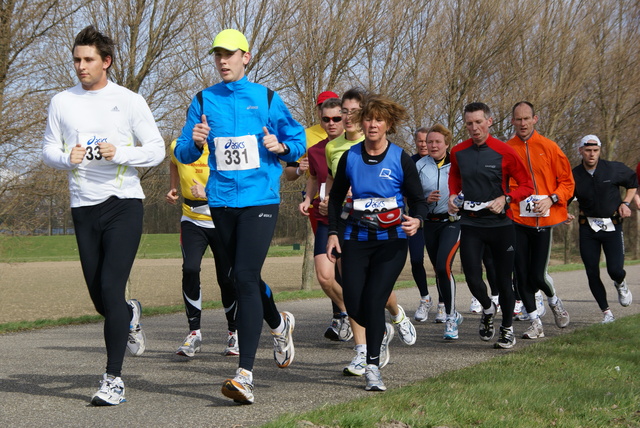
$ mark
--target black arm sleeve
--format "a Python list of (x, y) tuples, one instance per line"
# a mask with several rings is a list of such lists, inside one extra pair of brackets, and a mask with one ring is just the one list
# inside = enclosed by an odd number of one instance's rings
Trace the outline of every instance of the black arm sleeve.
[(350, 151), (345, 151), (341, 157), (337, 167), (336, 174), (330, 193), (328, 207), (329, 226), (328, 230), (330, 234), (336, 234), (338, 231), (338, 224), (340, 215), (342, 210), (342, 206), (348, 191), (351, 186), (350, 182), (346, 174), (346, 168), (348, 153)]
[(410, 209), (409, 212), (411, 216), (419, 218), (423, 220), (427, 217), (428, 209), (416, 165), (408, 154), (403, 151), (401, 157), (401, 165), (403, 169), (404, 178), (403, 185), (403, 193), (406, 199)]

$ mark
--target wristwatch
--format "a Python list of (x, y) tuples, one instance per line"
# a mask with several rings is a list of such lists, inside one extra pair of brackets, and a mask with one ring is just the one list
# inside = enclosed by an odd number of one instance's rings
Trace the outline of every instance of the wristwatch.
[(552, 194), (551, 193), (550, 198), (553, 204), (557, 203), (559, 200), (559, 196), (558, 198), (557, 194)]
[(507, 195), (505, 195), (505, 202), (506, 204), (510, 204), (512, 200), (511, 196)]

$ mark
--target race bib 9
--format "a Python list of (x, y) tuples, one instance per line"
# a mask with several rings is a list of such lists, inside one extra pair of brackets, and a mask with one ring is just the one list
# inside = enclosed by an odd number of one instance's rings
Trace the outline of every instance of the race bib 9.
[(520, 202), (520, 217), (548, 217), (550, 213), (550, 210), (548, 210), (543, 213), (538, 213), (534, 212), (535, 202), (536, 202), (549, 197), (546, 195), (531, 195), (524, 200)]
[(588, 222), (591, 228), (596, 232), (600, 231), (607, 232), (613, 232), (615, 229), (615, 227), (611, 219), (612, 218), (599, 218), (587, 217)]
[(260, 162), (258, 146), (258, 142), (255, 135), (248, 135), (240, 137), (218, 137), (214, 139), (216, 164), (218, 170), (225, 171), (255, 169), (260, 167)]

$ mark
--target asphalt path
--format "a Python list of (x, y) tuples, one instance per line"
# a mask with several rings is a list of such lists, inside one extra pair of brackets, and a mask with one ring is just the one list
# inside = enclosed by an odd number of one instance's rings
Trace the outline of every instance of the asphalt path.
[[(342, 368), (353, 357), (352, 342), (330, 342), (322, 336), (331, 315), (328, 299), (308, 299), (278, 303), (279, 309), (291, 311), (296, 316), (294, 364), (285, 369), (278, 369), (273, 360), (271, 335), (264, 328), (254, 370), (256, 404), (241, 406), (227, 399), (219, 392), (222, 381), (235, 373), (237, 357), (222, 357), (225, 324), (222, 310), (204, 310), (203, 315), (204, 350), (191, 359), (175, 355), (174, 351), (187, 333), (184, 314), (176, 314), (142, 318), (148, 342), (146, 351), (142, 357), (126, 357), (123, 372), (127, 402), (115, 407), (94, 407), (89, 404), (92, 394), (98, 389), (106, 358), (102, 336), (102, 324), (71, 326), (0, 335), (0, 425), (11, 427), (161, 426), (246, 427), (258, 426), (285, 412), (300, 412), (373, 394), (364, 390), (364, 378), (342, 376)], [(457, 304), (465, 319), (460, 328), (460, 339), (452, 342), (442, 341), (443, 325), (433, 323), (433, 311), (426, 323), (416, 323), (418, 338), (415, 346), (405, 346), (395, 337), (391, 345), (391, 362), (382, 371), (385, 384), (391, 389), (513, 352), (539, 340), (545, 340), (601, 321), (601, 314), (588, 288), (584, 271), (553, 274), (557, 290), (571, 316), (571, 326), (561, 330), (555, 327), (550, 309), (543, 319), (546, 337), (533, 341), (519, 339), (513, 350), (493, 350), (493, 342), (480, 341), (477, 331), (480, 315), (468, 313), (470, 297), (466, 284), (458, 284)], [(611, 281), (606, 280), (608, 296), (614, 315), (619, 318), (640, 312), (640, 266), (628, 266), (628, 285), (637, 298), (630, 307), (621, 308)], [(417, 288), (398, 290), (398, 300), (412, 317), (418, 301)], [(518, 339), (527, 326), (528, 322), (514, 322)]]

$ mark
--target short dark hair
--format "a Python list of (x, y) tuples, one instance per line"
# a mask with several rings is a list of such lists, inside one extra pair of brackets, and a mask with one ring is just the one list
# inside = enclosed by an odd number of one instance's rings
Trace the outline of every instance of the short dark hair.
[(425, 127), (420, 127), (414, 132), (413, 137), (414, 135), (414, 140), (417, 138), (419, 133), (423, 133), (427, 134), (429, 130), (429, 128)]
[(342, 101), (338, 98), (329, 98), (319, 105), (321, 111), (326, 108), (327, 109), (338, 107), (339, 109), (341, 106)]
[(365, 89), (361, 88), (351, 88), (344, 93), (342, 97), (342, 103), (346, 100), (355, 100), (359, 102), (360, 106), (362, 106), (364, 100), (367, 95), (367, 91)]
[(72, 50), (72, 54), (77, 46), (94, 46), (98, 52), (102, 60), (105, 60), (107, 56), (111, 58), (111, 67), (115, 60), (115, 49), (113, 40), (107, 36), (98, 31), (93, 25), (89, 25), (79, 32), (76, 36)]
[(487, 118), (491, 117), (491, 111), (489, 107), (485, 104), (480, 102), (473, 102), (466, 105), (463, 110), (464, 114), (468, 113), (472, 113), (478, 111), (483, 111), (485, 118)]
[(515, 113), (515, 109), (521, 105), (526, 105), (530, 107), (532, 112), (532, 117), (535, 116), (535, 110), (534, 106), (531, 102), (525, 101), (519, 101), (513, 106), (512, 111), (512, 117), (513, 117)]

